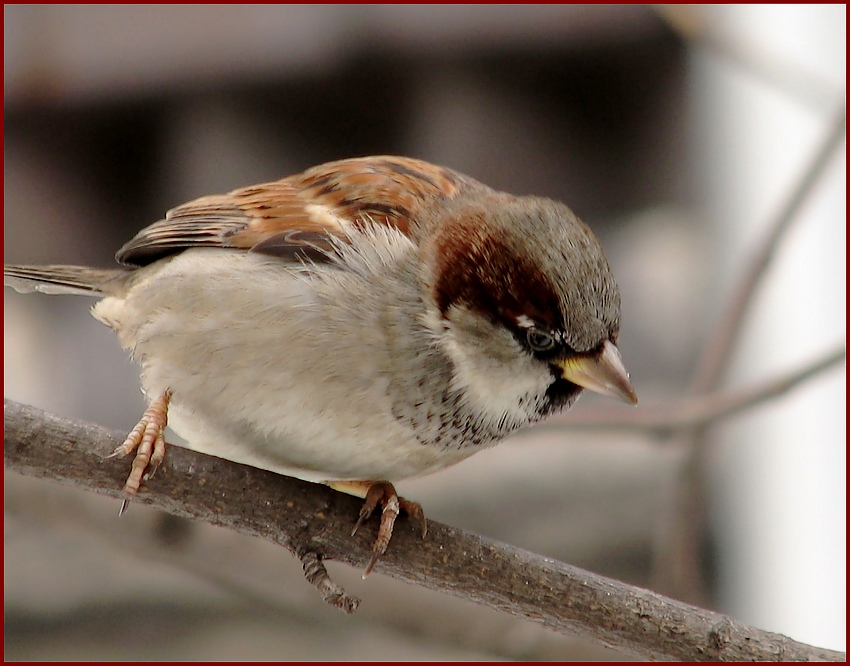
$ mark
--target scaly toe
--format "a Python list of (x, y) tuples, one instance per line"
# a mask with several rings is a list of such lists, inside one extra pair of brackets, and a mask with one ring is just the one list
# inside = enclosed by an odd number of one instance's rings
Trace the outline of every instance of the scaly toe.
[(151, 479), (164, 459), (166, 447), (164, 433), (167, 423), (168, 407), (172, 392), (169, 388), (160, 397), (153, 401), (122, 444), (113, 451), (107, 458), (127, 455), (135, 450), (136, 454), (131, 465), (131, 470), (126, 480), (123, 491), (127, 496), (123, 501), (118, 516), (125, 514), (130, 498), (138, 492), (142, 483)]

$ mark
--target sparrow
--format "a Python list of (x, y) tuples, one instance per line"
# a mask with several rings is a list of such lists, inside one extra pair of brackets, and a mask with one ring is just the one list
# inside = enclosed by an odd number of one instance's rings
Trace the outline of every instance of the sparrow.
[(505, 194), (451, 169), (408, 157), (376, 156), (333, 161), (279, 180), (196, 199), (175, 208), (131, 239), (115, 255), (121, 267), (102, 269), (74, 266), (4, 266), (4, 283), (22, 292), (83, 294), (101, 299), (91, 308), (94, 317), (114, 330), (141, 370), (141, 386), (150, 406), (114, 455), (136, 454), (123, 492), (129, 500), (152, 475), (165, 456), (164, 428), (169, 425), (193, 450), (326, 485), (366, 498), (351, 534), (380, 506), (380, 524), (365, 578), (388, 547), (396, 518), (402, 510), (428, 530), (421, 505), (399, 497), (393, 483), (454, 465), (513, 432), (572, 406), (584, 388), (634, 404), (638, 401), (617, 348), (620, 318), (620, 293), (596, 236), (566, 205), (546, 198)]

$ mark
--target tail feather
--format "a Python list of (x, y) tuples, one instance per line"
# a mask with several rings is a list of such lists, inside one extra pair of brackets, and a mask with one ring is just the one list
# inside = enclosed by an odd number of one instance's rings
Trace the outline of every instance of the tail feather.
[(125, 278), (133, 271), (125, 269), (99, 269), (77, 266), (55, 265), (36, 266), (14, 265), (4, 265), (4, 285), (12, 287), (19, 293), (39, 292), (49, 294), (72, 294), (90, 296), (101, 296), (117, 293), (123, 284)]

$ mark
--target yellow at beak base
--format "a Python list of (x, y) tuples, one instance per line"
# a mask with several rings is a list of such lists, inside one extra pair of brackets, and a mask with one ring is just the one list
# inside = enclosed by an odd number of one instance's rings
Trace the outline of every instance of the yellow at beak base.
[(604, 341), (600, 352), (592, 355), (572, 357), (557, 364), (561, 369), (563, 378), (577, 385), (600, 394), (617, 398), (632, 404), (637, 404), (637, 397), (633, 388), (617, 347), (609, 341)]

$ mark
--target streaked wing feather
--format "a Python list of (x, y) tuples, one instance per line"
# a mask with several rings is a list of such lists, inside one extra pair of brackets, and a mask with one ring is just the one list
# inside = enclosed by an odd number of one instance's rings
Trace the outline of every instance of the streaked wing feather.
[(145, 265), (170, 254), (192, 247), (218, 247), (257, 251), (291, 261), (303, 256), (315, 261), (327, 260), (331, 237), (346, 239), (346, 227), (368, 223), (389, 225), (408, 235), (422, 209), (442, 199), (450, 199), (469, 189), (486, 187), (472, 179), (445, 168), (409, 158), (384, 156), (350, 159), (324, 164), (278, 181), (238, 189), (228, 194), (202, 197), (172, 209), (165, 218), (145, 228), (119, 250), (116, 257), (119, 262), (131, 265)]

